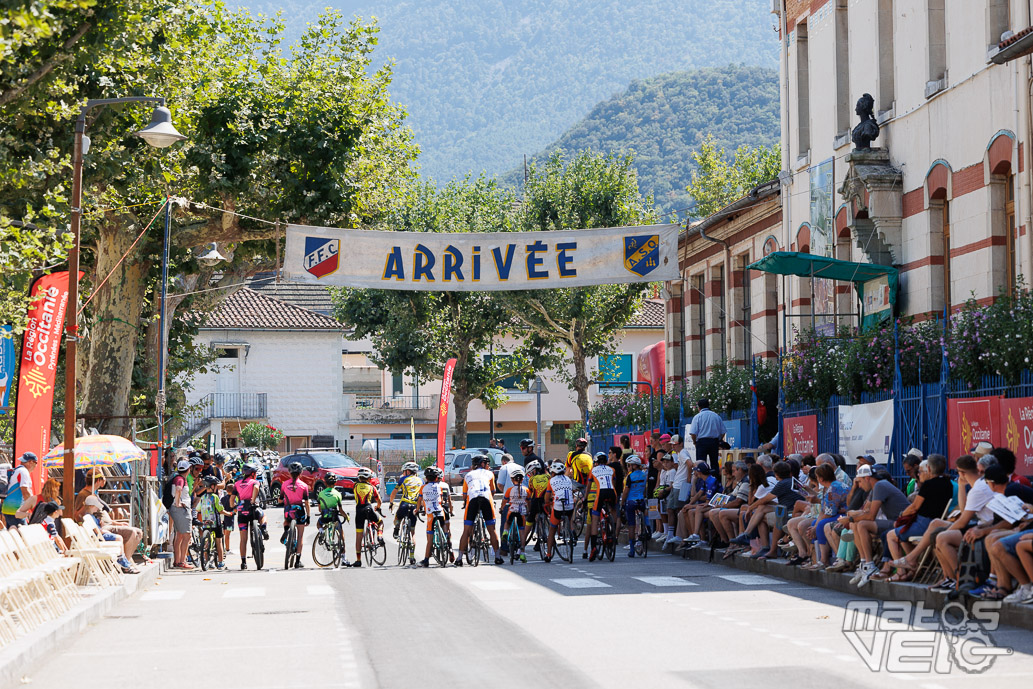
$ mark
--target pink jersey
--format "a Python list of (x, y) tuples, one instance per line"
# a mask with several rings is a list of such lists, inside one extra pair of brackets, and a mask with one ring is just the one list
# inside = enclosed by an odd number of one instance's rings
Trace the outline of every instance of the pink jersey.
[(257, 488), (257, 480), (253, 479), (243, 479), (236, 482), (235, 486), (238, 498), (242, 501), (248, 500), (252, 500)]
[(285, 505), (289, 504), (292, 505), (302, 506), (307, 498), (309, 493), (308, 488), (302, 481), (289, 481), (281, 486), (281, 491), (284, 497)]

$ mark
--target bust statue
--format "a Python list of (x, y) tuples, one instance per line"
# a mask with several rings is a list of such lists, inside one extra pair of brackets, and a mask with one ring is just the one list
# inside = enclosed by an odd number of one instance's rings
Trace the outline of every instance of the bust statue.
[(878, 138), (881, 129), (874, 117), (874, 98), (866, 92), (857, 102), (855, 110), (861, 121), (852, 131), (852, 140), (857, 150), (866, 150), (871, 149), (871, 142)]

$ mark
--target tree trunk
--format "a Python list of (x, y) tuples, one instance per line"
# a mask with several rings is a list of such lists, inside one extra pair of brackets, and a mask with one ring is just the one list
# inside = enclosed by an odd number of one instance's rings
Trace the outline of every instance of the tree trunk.
[(587, 368), (586, 359), (582, 348), (575, 343), (572, 347), (571, 352), (575, 371), (572, 383), (577, 395), (577, 403), (580, 413), (580, 421), (584, 421), (589, 408), (589, 400), (588, 391), (590, 383), (587, 373)]
[(459, 350), (457, 361), (453, 374), (453, 405), (455, 420), (455, 439), (454, 443), (456, 447), (464, 448), (467, 444), (467, 431), (468, 409), (470, 402), (474, 399), (469, 390), (469, 383), (467, 379), (467, 368), (470, 351), (470, 342), (458, 342)]
[[(86, 420), (87, 426), (94, 426), (102, 433), (127, 435), (131, 426), (129, 418), (129, 401), (139, 328), (149, 264), (131, 254), (92, 298), (90, 309), (94, 318), (88, 334), (90, 342), (81, 408), (82, 413), (92, 416)], [(123, 224), (116, 221), (104, 223), (99, 229), (96, 251), (95, 286), (111, 271), (132, 243), (134, 236)]]

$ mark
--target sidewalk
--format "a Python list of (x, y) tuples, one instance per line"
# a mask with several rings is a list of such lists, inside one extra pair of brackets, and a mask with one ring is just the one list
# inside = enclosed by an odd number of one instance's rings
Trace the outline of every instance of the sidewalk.
[(60, 648), (64, 641), (84, 631), (87, 627), (101, 619), (118, 603), (141, 589), (151, 586), (157, 579), (164, 567), (160, 559), (148, 565), (137, 565), (141, 570), (140, 575), (126, 575), (121, 586), (107, 588), (89, 587), (83, 591), (84, 599), (60, 618), (47, 622), (28, 634), (19, 638), (9, 645), (0, 649), (0, 688), (5, 689), (21, 685), (21, 677), (34, 667), (46, 662), (46, 657)]
[[(710, 564), (789, 580), (812, 586), (831, 589), (865, 598), (923, 603), (928, 610), (941, 610), (948, 601), (946, 594), (930, 592), (925, 585), (906, 583), (892, 583), (885, 581), (871, 581), (863, 588), (848, 584), (853, 573), (830, 573), (805, 570), (787, 565), (785, 560), (755, 560), (736, 556), (726, 560), (720, 559), (725, 551), (721, 549), (714, 551), (714, 559)], [(1033, 631), (1033, 606), (1001, 603), (1000, 623)], [(703, 562), (710, 561), (710, 547), (697, 547), (688, 551), (685, 558)], [(962, 595), (958, 601), (969, 607), (972, 599)]]

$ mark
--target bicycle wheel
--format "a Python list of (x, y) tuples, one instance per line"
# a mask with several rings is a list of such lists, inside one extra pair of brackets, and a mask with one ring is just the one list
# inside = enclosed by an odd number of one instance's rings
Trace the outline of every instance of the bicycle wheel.
[(446, 537), (440, 524), (435, 522), (433, 527), (432, 538), (432, 555), (439, 566), (445, 567), (448, 563), (448, 549)]
[(509, 552), (509, 556), (510, 564), (514, 564), (516, 560), (521, 543), (519, 524), (519, 520), (515, 517), (510, 519), (509, 527), (507, 533), (507, 540)]
[(639, 537), (636, 544), (637, 554), (643, 557), (647, 557), (648, 553), (648, 546), (649, 540), (643, 536), (651, 536), (649, 530), (649, 526), (645, 513), (639, 512), (636, 522), (636, 527)]
[(202, 546), (200, 558), (200, 564), (202, 571), (206, 571), (213, 562), (215, 555), (215, 538), (213, 530), (205, 528), (202, 532), (201, 538)]
[(262, 570), (264, 563), (264, 542), (257, 521), (251, 520), (249, 527), (249, 534), (251, 543), (252, 553), (257, 569)]
[(338, 521), (333, 526), (329, 532), (331, 549), (333, 553), (333, 565), (335, 568), (340, 566), (345, 557), (345, 539), (343, 525)]
[(567, 562), (572, 562), (573, 558), (574, 545), (577, 539), (573, 532), (570, 517), (564, 516), (561, 521), (558, 541), (556, 545), (558, 553), (561, 559)]
[(383, 566), (386, 562), (387, 552), (386, 545), (379, 542), (379, 535), (376, 526), (372, 528), (371, 542), (372, 544), (370, 553), (371, 561), (379, 566)]
[(607, 511), (603, 525), (603, 554), (610, 562), (614, 562), (616, 551), (616, 537), (614, 523), (612, 518)]
[(294, 559), (297, 545), (297, 531), (293, 520), (288, 531), (285, 546), (285, 569), (290, 569)]
[(191, 531), (191, 539), (188, 548), (188, 552), (195, 565), (200, 564), (202, 552), (201, 538), (199, 530), (194, 526)]
[(333, 529), (328, 527), (320, 530), (312, 541), (312, 551), (311, 553), (313, 561), (318, 567), (323, 568), (334, 566), (336, 553), (336, 546), (333, 542)]
[(540, 514), (536, 517), (535, 536), (538, 547), (539, 557), (544, 561), (547, 553), (548, 535), (548, 527), (546, 522), (546, 518), (544, 514)]
[(481, 537), (480, 536), (481, 549), (480, 556), (481, 560), (487, 563), (491, 561), (490, 542), (486, 527), (483, 520), (480, 525), (480, 529)]
[(366, 562), (366, 566), (368, 567), (372, 566), (373, 558), (372, 559), (375, 534), (374, 528), (369, 524), (365, 526), (362, 548), (362, 555)]
[(584, 499), (580, 501), (575, 509), (571, 524), (572, 530), (576, 539), (580, 539), (583, 533), (585, 525), (586, 507), (586, 501)]

